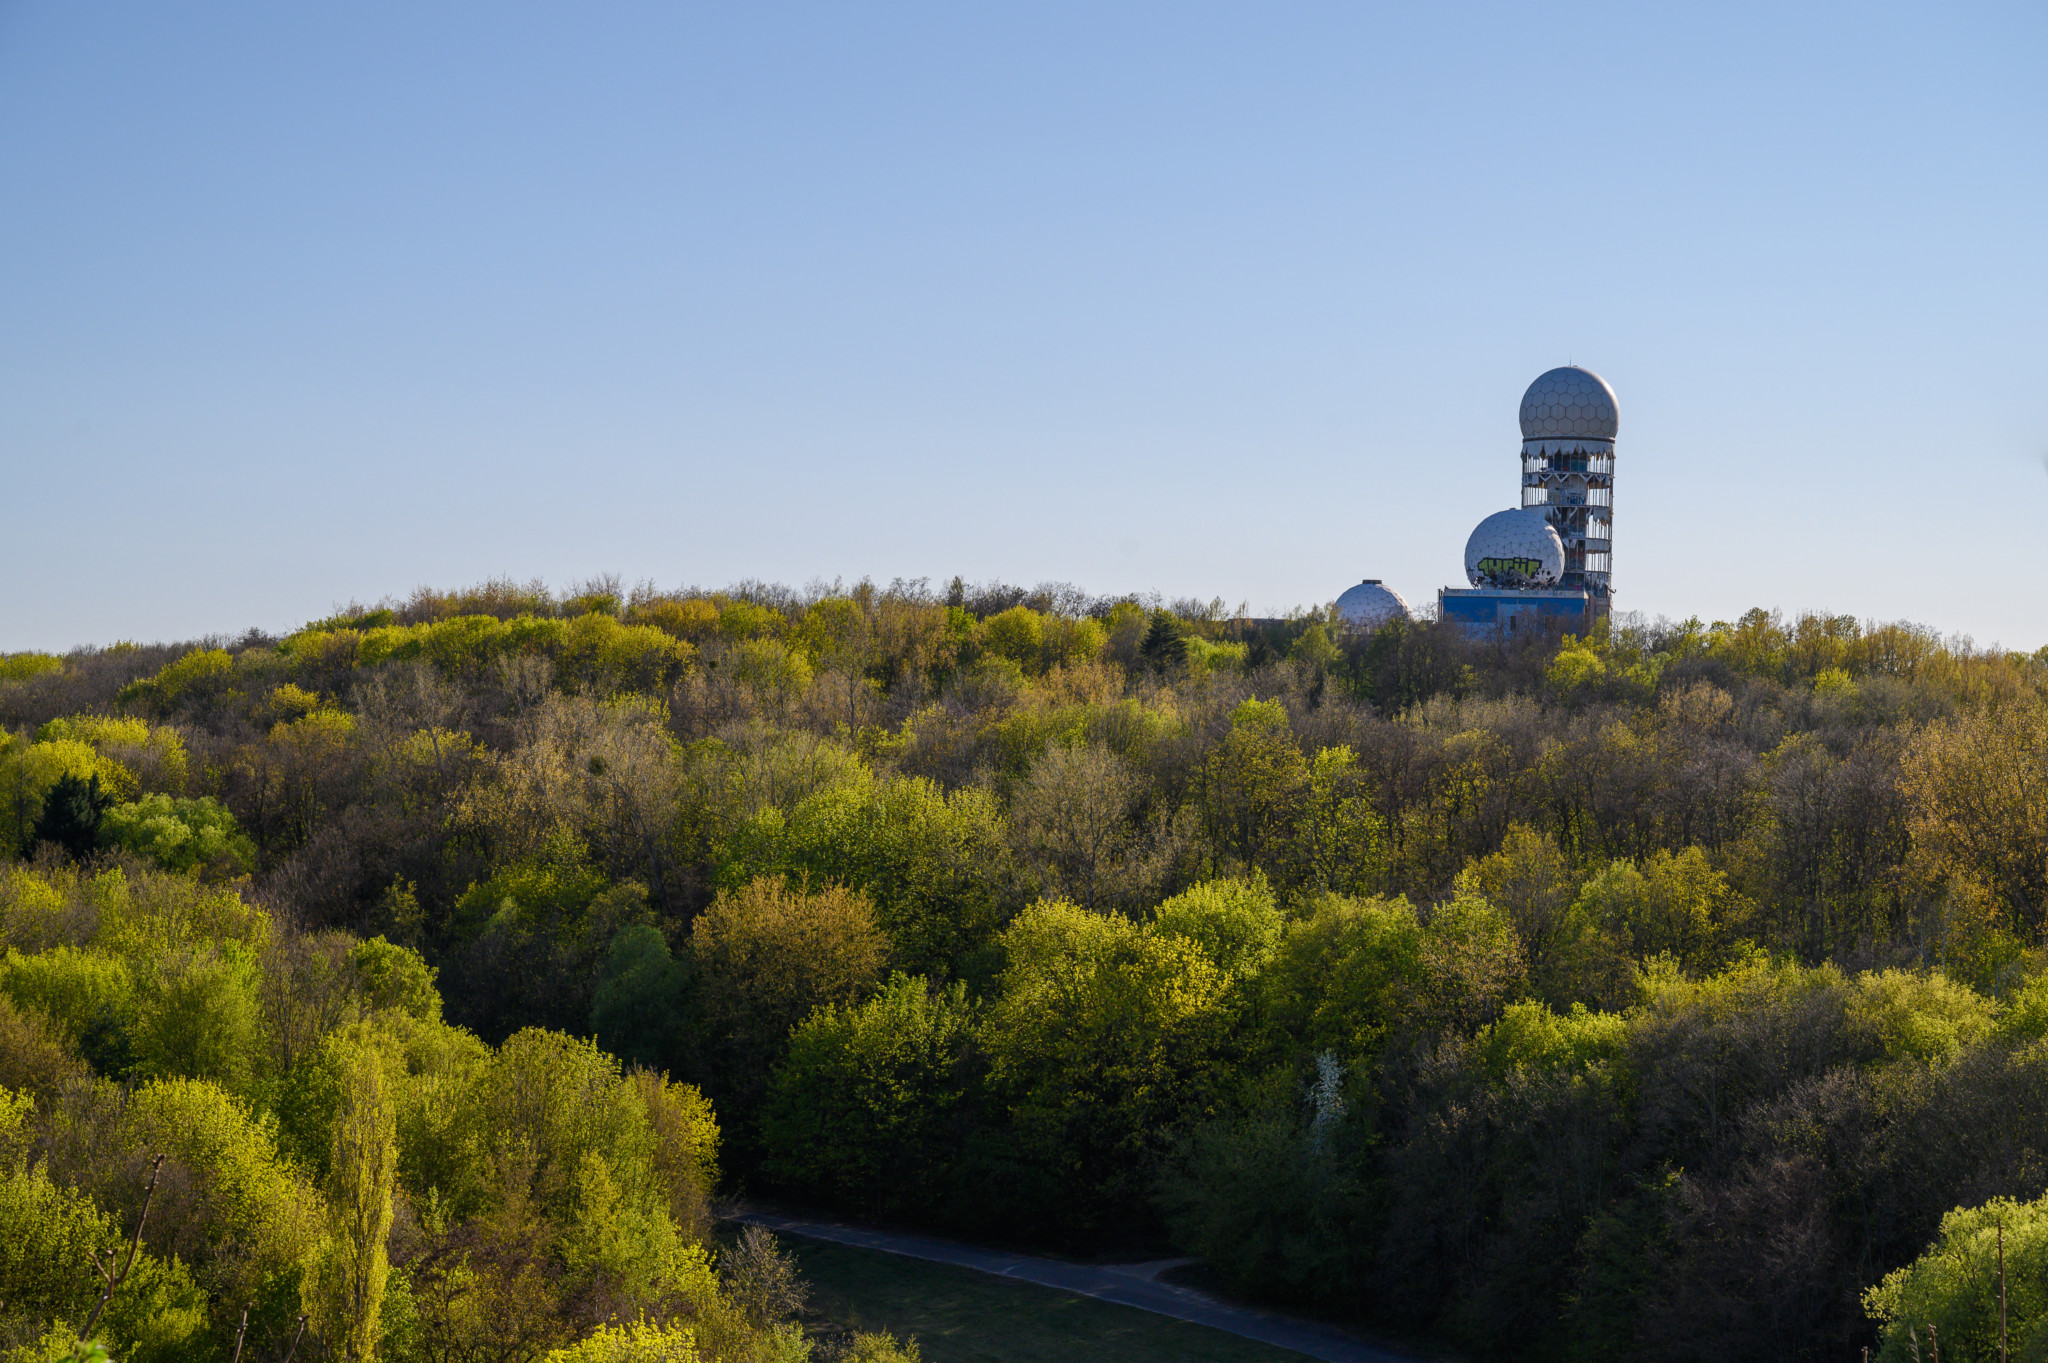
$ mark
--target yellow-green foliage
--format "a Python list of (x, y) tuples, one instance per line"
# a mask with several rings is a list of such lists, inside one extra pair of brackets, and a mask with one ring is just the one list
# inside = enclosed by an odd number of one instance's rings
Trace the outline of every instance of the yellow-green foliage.
[(799, 700), (809, 691), (814, 679), (814, 670), (804, 655), (776, 638), (742, 640), (723, 655), (715, 667), (753, 695), (761, 704), (772, 707), (785, 707)]
[(196, 1184), (207, 1216), (202, 1232), (208, 1251), (208, 1274), (221, 1288), (253, 1293), (279, 1277), (295, 1277), (302, 1259), (320, 1238), (325, 1211), (322, 1201), (300, 1171), (278, 1153), (269, 1126), (216, 1084), (204, 1080), (170, 1079), (145, 1084), (132, 1098), (122, 1119), (121, 1141), (129, 1150), (166, 1152)]
[(563, 1266), (572, 1281), (609, 1288), (633, 1300), (652, 1300), (688, 1287), (693, 1279), (709, 1286), (709, 1262), (704, 1246), (685, 1242), (668, 1212), (666, 1201), (650, 1198), (621, 1183), (622, 1172), (631, 1180), (637, 1171), (616, 1171), (601, 1153), (587, 1149), (577, 1163), (572, 1182), (572, 1201), (563, 1229), (560, 1250)]
[(1977, 1207), (1955, 1209), (1943, 1217), (1937, 1241), (1913, 1264), (1895, 1270), (1863, 1295), (1866, 1312), (1883, 1326), (1878, 1363), (1903, 1363), (1928, 1357), (1930, 1325), (1937, 1331), (1944, 1358), (1987, 1360), (1999, 1358), (2000, 1300), (1998, 1270), (2000, 1227), (2003, 1231), (2005, 1305), (2011, 1358), (2039, 1359), (2048, 1348), (2048, 1198), (2024, 1203), (2002, 1198)]
[(1294, 921), (1262, 982), (1271, 1028), (1289, 1046), (1313, 1053), (1327, 1050), (1346, 1057), (1371, 1055), (1393, 1035), (1414, 1028), (1470, 1030), (1493, 1018), (1501, 1006), (1518, 995), (1523, 982), (1522, 954), (1505, 913), (1468, 895), (1435, 907), (1425, 924), (1406, 898), (1357, 898), (1325, 894), (1305, 921)]
[(1991, 1035), (1998, 1024), (1998, 1005), (1937, 970), (1921, 972), (1890, 970), (1848, 977), (1831, 964), (1808, 968), (1754, 952), (1726, 970), (1701, 977), (1690, 976), (1668, 955), (1645, 963), (1639, 975), (1640, 1023), (1651, 1024), (1686, 1016), (1716, 1026), (1737, 1021), (1744, 1013), (1767, 1013), (1819, 995), (1832, 995), (1851, 1034), (1860, 1040), (1872, 1060), (1944, 1061)]
[(1576, 640), (1568, 640), (1553, 658), (1546, 672), (1546, 682), (1555, 690), (1566, 693), (1593, 686), (1605, 679), (1607, 670), (1604, 660), (1588, 645)]
[(945, 1158), (947, 1125), (955, 1119), (965, 1088), (959, 1066), (971, 1028), (972, 1011), (961, 983), (934, 990), (923, 977), (897, 975), (867, 1000), (844, 1008), (830, 1004), (816, 1008), (792, 1031), (789, 1055), (776, 1071), (761, 1122), (763, 1143), (772, 1151), (769, 1170), (778, 1181), (807, 1192), (826, 1192), (863, 1208), (887, 1211), (927, 1195), (923, 1177)]
[(1996, 1005), (1961, 983), (1950, 980), (1940, 972), (1886, 971), (1860, 974), (1850, 984), (1848, 1010), (1850, 1021), (1876, 1039), (1887, 1058), (1911, 1057), (1926, 1060), (1946, 1060), (1991, 1032)]
[(683, 1363), (698, 1358), (694, 1331), (686, 1324), (658, 1325), (639, 1323), (625, 1326), (603, 1326), (581, 1342), (546, 1353), (542, 1363)]
[[(1172, 712), (1131, 699), (1061, 702), (1048, 697), (1043, 686), (1025, 692), (1016, 706), (984, 718), (970, 740), (1003, 776), (1021, 778), (1053, 743), (1078, 746), (1099, 742), (1127, 761), (1141, 762), (1155, 743), (1185, 727)], [(952, 717), (940, 706), (907, 720), (898, 746), (913, 747), (920, 742), (920, 723), (935, 733)]]
[(652, 626), (686, 641), (694, 642), (717, 628), (719, 615), (718, 608), (713, 602), (699, 597), (685, 600), (658, 600), (633, 607), (628, 618), (632, 624)]
[(0, 867), (0, 945), (33, 951), (55, 943), (68, 896), (48, 880), (18, 865)]
[(126, 961), (100, 953), (61, 946), (32, 955), (10, 949), (0, 963), (0, 989), (20, 1008), (41, 1014), (74, 1048), (96, 1026), (114, 1025), (125, 1029), (132, 1019), (135, 989), (132, 974)]
[(991, 616), (983, 622), (983, 635), (986, 648), (995, 655), (1006, 658), (1029, 670), (1038, 669), (1044, 638), (1044, 618), (1030, 608), (1020, 605)]
[(1073, 618), (1036, 612), (1022, 604), (988, 617), (974, 634), (988, 654), (1015, 664), (1023, 675), (1038, 676), (1053, 668), (1084, 662), (1100, 655), (1108, 638), (1101, 624), (1091, 618)]
[(781, 633), (787, 629), (789, 622), (777, 612), (767, 607), (747, 601), (729, 600), (718, 603), (717, 629), (720, 634), (731, 642)]
[[(230, 891), (206, 887), (185, 876), (155, 872), (129, 876), (117, 869), (88, 877), (67, 869), (41, 875), (16, 870), (7, 883), (9, 948), (0, 965), (0, 990), (22, 1008), (44, 1016), (69, 1044), (116, 1061), (115, 1069), (142, 1077), (206, 1077), (239, 1094), (254, 1095), (267, 1080), (268, 1052), (262, 1044), (259, 957), (269, 935), (269, 919)], [(65, 934), (85, 945), (51, 945), (52, 923), (69, 925)]]
[(729, 840), (717, 875), (720, 886), (736, 889), (764, 875), (777, 874), (818, 884), (834, 882), (862, 890), (873, 900), (877, 921), (893, 941), (896, 963), (908, 969), (933, 970), (986, 943), (1000, 922), (1004, 886), (996, 881), (1006, 860), (1006, 827), (999, 800), (989, 791), (966, 787), (948, 793), (929, 779), (877, 777), (864, 766), (851, 768), (845, 778), (802, 799), (786, 814), (773, 807), (761, 810)]
[(1818, 990), (1840, 991), (1846, 980), (1835, 966), (1825, 965), (1809, 969), (1787, 959), (1774, 959), (1760, 951), (1752, 952), (1721, 972), (1703, 977), (1689, 976), (1675, 960), (1665, 956), (1644, 962), (1638, 981), (1639, 1006), (1646, 1017), (1665, 1017), (1689, 1014), (1717, 1024), (1731, 1020), (1748, 1010), (1762, 1010)]
[[(1001, 936), (1007, 962), (997, 996), (984, 1014), (977, 1034), (989, 1059), (991, 1084), (1009, 1103), (1021, 1141), (1047, 1155), (1064, 1150), (1123, 1151), (1134, 1157), (1160, 1127), (1209, 1113), (1219, 1075), (1213, 1061), (1227, 1033), (1227, 978), (1194, 940), (1060, 903), (1041, 903), (1020, 914)], [(1134, 1169), (1074, 1168), (1076, 1195), (1124, 1191)]]
[(663, 1073), (638, 1068), (627, 1076), (637, 1089), (657, 1142), (655, 1157), (656, 1170), (669, 1189), (672, 1210), (679, 1224), (688, 1224), (681, 1212), (686, 1208), (694, 1210), (700, 1199), (708, 1199), (718, 1184), (720, 1132), (710, 1103), (694, 1085), (669, 1081)]
[(362, 986), (367, 1006), (373, 1010), (397, 1009), (422, 1022), (439, 1022), (443, 1004), (435, 987), (436, 969), (427, 965), (418, 952), (378, 936), (357, 944), (349, 954)]
[(92, 945), (118, 955), (137, 957), (172, 949), (211, 947), (233, 942), (257, 952), (270, 940), (272, 929), (268, 914), (246, 902), (231, 888), (203, 885), (186, 876), (148, 871), (132, 877), (117, 867), (88, 878), (62, 871), (52, 873), (49, 881), (90, 914)]
[(139, 705), (158, 714), (170, 713), (188, 700), (203, 700), (225, 694), (232, 685), (235, 669), (234, 657), (222, 649), (206, 649), (189, 652), (166, 666), (152, 677), (132, 683), (122, 689), (118, 698), (121, 703)]
[(393, 660), (424, 659), (451, 676), (475, 677), (502, 658), (520, 655), (540, 656), (554, 661), (561, 684), (602, 694), (663, 691), (679, 676), (694, 652), (690, 645), (654, 624), (622, 624), (614, 615), (595, 611), (567, 619), (520, 615), (505, 621), (489, 615), (462, 615), (417, 625), (387, 625), (366, 629), (310, 627), (284, 639), (278, 649), (312, 667), (367, 667)]
[(1713, 867), (1699, 847), (1689, 847), (1676, 854), (1660, 849), (1638, 863), (1618, 860), (1599, 870), (1581, 886), (1557, 933), (1553, 974), (1568, 994), (1616, 1002), (1635, 961), (1666, 955), (1694, 974), (1715, 971), (1743, 949), (1737, 937), (1748, 908), (1730, 888), (1725, 874)]
[(689, 646), (655, 627), (623, 624), (610, 615), (593, 612), (571, 620), (555, 657), (558, 682), (602, 696), (630, 692), (661, 694), (680, 676), (693, 653)]
[(359, 1053), (374, 1055), (380, 1065), (398, 1136), (401, 1181), (423, 1198), (433, 1189), (450, 1187), (458, 1176), (461, 1140), (455, 1129), (458, 1101), (492, 1052), (468, 1031), (388, 1005), (355, 1022), (346, 1023), (324, 1038), (317, 1052), (299, 1062), (280, 1084), (276, 1107), (285, 1145), (315, 1176), (327, 1176), (330, 1132), (340, 1107), (347, 1074)]
[(1154, 928), (1157, 933), (1179, 936), (1195, 943), (1218, 969), (1235, 978), (1256, 975), (1279, 949), (1284, 923), (1274, 895), (1263, 874), (1256, 873), (1249, 879), (1207, 881), (1162, 903), (1154, 913)]
[(2040, 975), (2028, 980), (2009, 997), (2005, 1009), (1997, 1019), (1994, 1030), (2002, 1037), (2021, 1042), (2048, 1039), (2048, 975)]
[(1249, 648), (1245, 643), (1229, 641), (1213, 641), (1191, 636), (1184, 641), (1184, 656), (1190, 669), (1197, 672), (1242, 670), (1249, 660)]
[(186, 786), (189, 772), (189, 759), (180, 735), (170, 727), (152, 726), (140, 718), (83, 715), (49, 721), (36, 734), (37, 743), (74, 740), (86, 743), (128, 775), (118, 783), (102, 778), (117, 799), (132, 799), (142, 792), (181, 793)]
[(266, 706), (273, 721), (289, 721), (299, 719), (321, 708), (323, 703), (318, 694), (289, 682), (272, 689)]
[(87, 780), (98, 776), (102, 789), (118, 798), (133, 794), (138, 787), (134, 773), (80, 738), (61, 737), (0, 750), (0, 845), (0, 854), (26, 851), (50, 789), (65, 775)]
[[(126, 1249), (122, 1228), (84, 1193), (55, 1185), (41, 1166), (30, 1167), (22, 1158), (15, 1137), (28, 1111), (28, 1100), (0, 1089), (0, 1228), (0, 1316), (14, 1332), (46, 1331), (68, 1343), (66, 1324), (81, 1324), (97, 1300), (99, 1281), (83, 1269), (92, 1255)], [(167, 1363), (186, 1357), (204, 1323), (205, 1298), (178, 1260), (142, 1253), (96, 1329), (121, 1359)]]
[(138, 972), (133, 1021), (128, 1032), (136, 1075), (210, 1079), (232, 1093), (247, 1095), (261, 1078), (266, 1056), (260, 1045), (260, 976), (254, 952), (232, 940), (221, 945), (164, 952), (149, 968)]
[(50, 654), (34, 652), (23, 652), (0, 655), (0, 682), (23, 681), (60, 672), (64, 669), (63, 659)]
[(369, 1047), (350, 1047), (342, 1052), (340, 1099), (334, 1121), (326, 1186), (328, 1231), (309, 1258), (301, 1291), (308, 1318), (331, 1353), (347, 1363), (372, 1363), (380, 1343), (384, 1296), (390, 1268), (385, 1248), (392, 1221), (397, 1157), (395, 1119), (379, 1056)]
[(1332, 1051), (1345, 1056), (1369, 1055), (1412, 1013), (1424, 980), (1421, 923), (1406, 898), (1354, 898), (1327, 894), (1317, 902), (1308, 920), (1290, 924), (1281, 951), (1269, 972), (1266, 983), (1278, 1030), (1309, 1052)]
[(269, 737), (274, 745), (295, 748), (305, 755), (335, 752), (345, 745), (355, 732), (355, 717), (349, 712), (330, 707), (313, 710), (294, 719), (278, 722), (272, 726)]
[(1571, 699), (1605, 695), (1642, 701), (1653, 696), (1667, 658), (1663, 653), (1645, 657), (1640, 651), (1619, 643), (1604, 620), (1585, 639), (1567, 636), (1546, 671), (1545, 682), (1552, 692)]
[(186, 871), (217, 864), (246, 874), (253, 867), (256, 849), (224, 806), (210, 797), (182, 800), (166, 794), (154, 794), (107, 810), (102, 819), (100, 834), (103, 846), (123, 847), (148, 857), (167, 870)]
[[(659, 1142), (637, 1087), (622, 1073), (618, 1062), (589, 1041), (529, 1028), (516, 1034), (478, 1067), (462, 1095), (450, 1135), (455, 1141), (456, 1183), (445, 1189), (460, 1210), (494, 1211), (515, 1193), (549, 1217), (566, 1218), (576, 1202), (578, 1177), (587, 1153), (603, 1155), (612, 1184), (636, 1207), (666, 1206), (670, 1198), (659, 1171)], [(522, 1170), (513, 1185), (505, 1183), (507, 1169)]]
[(1581, 1004), (1574, 1004), (1568, 1013), (1556, 1013), (1540, 1002), (1525, 1001), (1508, 1005), (1499, 1020), (1477, 1031), (1471, 1044), (1479, 1063), (1497, 1079), (1519, 1070), (1545, 1071), (1584, 1066), (1617, 1059), (1627, 1044), (1628, 1020), (1621, 1014), (1589, 1011)]
[(915, 1339), (903, 1344), (887, 1333), (875, 1332), (857, 1332), (847, 1342), (838, 1356), (840, 1363), (922, 1363), (921, 1351)]

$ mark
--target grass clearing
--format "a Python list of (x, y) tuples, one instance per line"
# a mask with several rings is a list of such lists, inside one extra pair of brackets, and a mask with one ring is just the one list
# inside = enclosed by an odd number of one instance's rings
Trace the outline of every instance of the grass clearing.
[(928, 1363), (1061, 1363), (1303, 1363), (1302, 1354), (1131, 1308), (952, 1266), (791, 1235), (781, 1239), (812, 1287), (811, 1308), (819, 1315), (855, 1330), (886, 1330), (900, 1338), (915, 1336)]

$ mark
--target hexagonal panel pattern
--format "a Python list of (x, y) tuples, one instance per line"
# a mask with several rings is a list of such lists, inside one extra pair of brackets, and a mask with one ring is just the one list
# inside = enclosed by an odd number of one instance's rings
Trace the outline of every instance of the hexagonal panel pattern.
[(1335, 604), (1342, 619), (1355, 628), (1373, 630), (1395, 618), (1411, 619), (1411, 611), (1404, 598), (1378, 580), (1366, 580), (1342, 593)]
[(1577, 366), (1555, 368), (1538, 377), (1525, 393), (1520, 410), (1520, 424), (1524, 440), (1560, 437), (1614, 439), (1618, 426), (1618, 405), (1613, 391), (1599, 375)]
[(1482, 520), (1469, 537), (1465, 552), (1466, 573), (1472, 586), (1514, 588), (1553, 585), (1563, 573), (1565, 555), (1562, 541), (1541, 507), (1500, 511)]

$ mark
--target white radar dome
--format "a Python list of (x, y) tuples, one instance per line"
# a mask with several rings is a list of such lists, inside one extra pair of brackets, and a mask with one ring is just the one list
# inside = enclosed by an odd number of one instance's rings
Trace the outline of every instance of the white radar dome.
[(1378, 580), (1368, 579), (1347, 590), (1337, 598), (1336, 605), (1340, 616), (1345, 623), (1355, 628), (1373, 630), (1396, 618), (1405, 619), (1412, 617), (1405, 599)]
[(1615, 395), (1604, 379), (1584, 368), (1571, 366), (1552, 369), (1536, 379), (1525, 393), (1519, 413), (1523, 439), (1567, 438), (1614, 439), (1618, 430), (1618, 410)]
[(1552, 585), (1561, 577), (1564, 567), (1563, 543), (1541, 508), (1517, 508), (1491, 514), (1476, 526), (1465, 547), (1465, 566), (1468, 579), (1474, 587), (1490, 586), (1511, 588)]

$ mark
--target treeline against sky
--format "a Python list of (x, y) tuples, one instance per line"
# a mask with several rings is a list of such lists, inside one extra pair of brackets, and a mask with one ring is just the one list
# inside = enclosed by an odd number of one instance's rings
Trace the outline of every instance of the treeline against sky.
[[(1428, 620), (1352, 632), (1322, 611), (1254, 621), (1210, 605), (955, 583), (948, 587), (553, 592), (504, 582), (344, 612), (286, 635), (0, 658), (0, 930), (0, 1084), (13, 1093), (0, 1224), (63, 1216), (80, 1246), (133, 1224), (152, 1150), (169, 1150), (173, 1189), (144, 1225), (149, 1275), (105, 1316), (123, 1356), (230, 1356), (240, 1311), (281, 1339), (305, 1312), (335, 1357), (526, 1359), (686, 1331), (707, 1358), (803, 1356), (786, 1264), (761, 1240), (718, 1252), (706, 1201), (722, 1185), (993, 1239), (1104, 1253), (1181, 1246), (1232, 1289), (1516, 1358), (1906, 1357), (1932, 1322), (1951, 1358), (1984, 1357), (1986, 1238), (2005, 1234), (2014, 1329), (2048, 1344), (2048, 655), (1984, 652), (1921, 628), (1817, 615), (1602, 625), (1589, 636), (1472, 640)], [(0, 1300), (4, 1343), (42, 1350), (89, 1311), (99, 1287), (52, 1251), (36, 1292)]]

